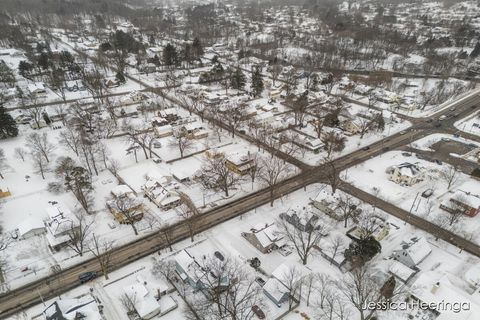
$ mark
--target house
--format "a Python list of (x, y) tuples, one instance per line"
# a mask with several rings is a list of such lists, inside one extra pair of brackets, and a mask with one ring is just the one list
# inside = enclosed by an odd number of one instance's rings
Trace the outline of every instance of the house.
[(258, 125), (259, 124), (265, 126), (270, 124), (271, 123), (275, 120), (274, 114), (271, 112), (262, 112), (259, 110), (257, 114), (254, 118)]
[(225, 164), (228, 169), (233, 172), (240, 175), (245, 175), (256, 168), (256, 164), (253, 157), (252, 157), (249, 152), (247, 154), (241, 153), (229, 154), (225, 159)]
[(154, 127), (154, 132), (156, 137), (161, 138), (171, 136), (173, 135), (173, 129), (171, 125), (167, 124), (168, 125), (158, 126)]
[(390, 228), (390, 224), (383, 219), (375, 215), (374, 215), (369, 218), (369, 222), (365, 225), (369, 226), (367, 228), (360, 226), (355, 226), (347, 231), (347, 236), (352, 239), (356, 241), (360, 240), (366, 236), (372, 236), (378, 241), (382, 240), (389, 234)]
[(123, 288), (124, 294), (130, 298), (133, 302), (133, 306), (139, 317), (143, 320), (148, 320), (160, 314), (161, 310), (160, 305), (151, 292), (147, 288), (143, 282), (138, 281), (134, 283)]
[(106, 202), (106, 205), (109, 210), (114, 216), (115, 220), (122, 224), (128, 224), (142, 219), (144, 214), (143, 203), (139, 200), (131, 189), (126, 185), (119, 185), (114, 188), (111, 191), (112, 198)]
[(281, 283), (278, 279), (274, 278), (269, 278), (264, 285), (262, 289), (264, 293), (273, 303), (279, 307), (285, 302), (288, 301), (289, 297), (289, 292), (288, 288)]
[(53, 204), (46, 208), (48, 218), (45, 222), (45, 226), (47, 230), (46, 237), (47, 240), (51, 249), (57, 251), (67, 246), (71, 240), (68, 233), (74, 232), (78, 232), (80, 227), (78, 221), (71, 211), (61, 205), (57, 204)]
[(251, 232), (243, 232), (242, 235), (246, 240), (261, 252), (265, 254), (270, 252), (285, 245), (285, 241), (274, 223), (270, 224), (266, 223), (264, 224), (260, 224), (250, 229)]
[(217, 285), (213, 289), (218, 290), (222, 290), (228, 288), (230, 281), (226, 276), (219, 280), (218, 279), (214, 280), (216, 274), (223, 273), (216, 270), (203, 266), (201, 261), (199, 261), (185, 249), (175, 255), (175, 271), (183, 281), (187, 283), (195, 290), (203, 290), (207, 288), (211, 289), (213, 284)]
[(289, 300), (290, 294), (287, 284), (292, 280), (291, 277), (292, 273), (290, 267), (284, 264), (280, 264), (272, 273), (272, 277), (264, 284), (263, 289), (264, 294), (273, 302), (279, 307), (285, 302)]
[(390, 266), (389, 265), (388, 272), (404, 283), (407, 283), (417, 272), (417, 271), (410, 268), (402, 263), (394, 260)]
[(403, 248), (393, 251), (392, 256), (394, 259), (402, 263), (408, 267), (413, 268), (417, 267), (432, 251), (429, 244), (425, 238), (421, 237), (422, 238), (414, 238), (409, 242), (402, 242), (401, 247)]
[(465, 216), (473, 217), (477, 215), (480, 211), (480, 197), (476, 195), (471, 194), (470, 192), (465, 192), (458, 189), (453, 196), (440, 204), (440, 208), (450, 213), (456, 213), (459, 209)]
[(208, 137), (209, 133), (209, 131), (205, 128), (203, 124), (199, 122), (191, 122), (178, 128), (178, 132), (181, 134), (185, 134), (187, 138), (192, 139), (202, 139)]
[(321, 140), (317, 138), (313, 138), (309, 136), (302, 136), (297, 139), (292, 140), (292, 142), (304, 148), (313, 152), (318, 152), (324, 145)]
[(150, 98), (145, 94), (141, 92), (137, 91), (132, 91), (134, 92), (130, 92), (124, 99), (123, 102), (126, 104), (130, 104), (139, 103), (148, 99)]
[(104, 78), (103, 83), (106, 88), (110, 88), (117, 87), (121, 84), (120, 83), (117, 79), (105, 79)]
[[(326, 191), (328, 190), (322, 189), (314, 199), (310, 199), (311, 201), (311, 205), (322, 213), (327, 215), (333, 219), (339, 221), (343, 221), (344, 217), (341, 213), (340, 207), (345, 205), (344, 201), (336, 194), (332, 195), (332, 193)], [(352, 216), (353, 220), (356, 221), (356, 217), (362, 213), (362, 209), (357, 207), (355, 204), (351, 204), (355, 207)]]
[(179, 189), (179, 185), (174, 181), (172, 177), (164, 177), (166, 176), (157, 177), (155, 175), (149, 174), (146, 182), (142, 188), (144, 192), (144, 196), (154, 203), (159, 208), (163, 210), (168, 210), (176, 207), (181, 204), (181, 199), (179, 195), (175, 190)]
[(169, 121), (166, 119), (162, 117), (158, 116), (151, 118), (151, 123), (153, 127), (161, 127), (169, 124)]
[(30, 127), (35, 130), (43, 128), (48, 126), (45, 120), (43, 119), (38, 119), (40, 120), (36, 121), (31, 120), (29, 123)]
[(63, 298), (55, 301), (51, 304), (43, 311), (44, 319), (47, 320), (74, 320), (78, 319), (87, 320), (103, 320), (99, 307), (94, 297), (88, 294), (80, 298), (70, 299)]
[(29, 218), (24, 220), (18, 225), (17, 230), (18, 237), (21, 239), (27, 239), (38, 235), (42, 235), (46, 233), (47, 231), (44, 223), (39, 219), (31, 218)]
[(31, 95), (37, 98), (46, 97), (47, 93), (46, 89), (43, 83), (37, 82), (36, 83), (30, 84), (28, 85), (27, 89), (30, 95)]
[(409, 186), (411, 186), (421, 181), (423, 181), (425, 172), (424, 173), (424, 168), (420, 167), (418, 163), (412, 163), (406, 162), (401, 164), (393, 166), (388, 167), (386, 171), (387, 175), (388, 175), (390, 180), (398, 184)]
[(317, 224), (319, 217), (308, 211), (308, 209), (304, 207), (305, 208), (300, 208), (296, 210), (294, 209), (288, 209), (287, 211), (280, 214), (280, 218), (284, 220), (293, 226), (297, 229), (306, 232), (310, 232)]
[(470, 320), (477, 319), (480, 312), (480, 303), (479, 294), (476, 290), (473, 294), (469, 293), (458, 284), (463, 280), (453, 274), (436, 271), (427, 271), (421, 273), (412, 285), (412, 291), (410, 297), (414, 302), (421, 303), (425, 305), (435, 305), (439, 306), (449, 303), (453, 306), (449, 307), (435, 309), (431, 308), (413, 308), (408, 318), (415, 319), (455, 320)]
[(0, 199), (3, 198), (10, 196), (11, 196), (11, 192), (7, 189), (4, 189), (0, 188)]

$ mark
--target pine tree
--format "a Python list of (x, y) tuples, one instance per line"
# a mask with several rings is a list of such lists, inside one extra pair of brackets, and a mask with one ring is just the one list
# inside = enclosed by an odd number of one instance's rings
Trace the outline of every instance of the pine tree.
[(477, 42), (474, 48), (470, 54), (471, 59), (472, 58), (475, 58), (479, 56), (480, 52), (480, 42)]
[(121, 83), (125, 83), (126, 81), (125, 77), (124, 77), (123, 73), (119, 72), (117, 72), (116, 75), (116, 80)]
[(178, 60), (178, 55), (176, 49), (171, 43), (167, 44), (163, 52), (163, 61), (165, 65), (169, 66), (177, 64)]
[(262, 93), (264, 89), (264, 85), (261, 73), (261, 69), (259, 66), (255, 66), (252, 75), (252, 82), (251, 87), (254, 96), (257, 97)]
[(245, 86), (246, 82), (246, 78), (243, 72), (238, 68), (232, 74), (232, 76), (230, 80), (231, 84), (231, 87), (238, 90), (243, 90)]
[(5, 108), (2, 106), (0, 106), (0, 139), (5, 139), (9, 137), (16, 137), (18, 134), (18, 129), (16, 123), (10, 114), (6, 112)]
[(197, 37), (193, 40), (192, 49), (193, 57), (196, 59), (200, 59), (204, 52), (203, 49), (202, 45), (199, 39)]

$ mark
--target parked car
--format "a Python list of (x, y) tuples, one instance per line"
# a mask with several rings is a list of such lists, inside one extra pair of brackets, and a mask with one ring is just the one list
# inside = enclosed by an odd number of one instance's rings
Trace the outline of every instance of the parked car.
[(361, 149), (365, 151), (371, 150), (370, 149), (370, 147), (368, 146), (365, 147)]
[(86, 272), (79, 275), (79, 279), (82, 284), (92, 280), (96, 278), (97, 277), (97, 273), (94, 271), (88, 271), (90, 272)]
[(445, 115), (443, 115), (439, 117), (440, 122), (441, 121), (446, 119), (448, 117)]
[(255, 280), (259, 285), (263, 287), (266, 282), (263, 278), (259, 277), (258, 276)]
[(252, 308), (253, 313), (260, 319), (265, 319), (265, 314), (257, 305), (253, 305)]
[(407, 133), (404, 129), (403, 131), (400, 131), (399, 134), (402, 135), (406, 134)]
[(433, 189), (428, 189), (424, 191), (421, 195), (422, 197), (427, 198), (428, 198), (433, 195), (434, 192)]
[(225, 259), (223, 255), (218, 251), (215, 251), (214, 254), (214, 256), (220, 260), (220, 261), (224, 261)]

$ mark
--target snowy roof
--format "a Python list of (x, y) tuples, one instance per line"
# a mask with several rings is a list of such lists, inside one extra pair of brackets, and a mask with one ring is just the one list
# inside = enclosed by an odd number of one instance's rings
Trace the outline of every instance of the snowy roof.
[(32, 218), (28, 218), (28, 219), (21, 220), (23, 221), (18, 225), (18, 233), (21, 237), (30, 231), (40, 229), (45, 229), (45, 226), (43, 222), (39, 219)]
[(51, 220), (58, 218), (61, 218), (72, 217), (73, 215), (69, 209), (60, 204), (56, 204), (58, 205), (53, 205), (48, 207), (45, 209), (48, 215)]
[(195, 263), (195, 261), (186, 250), (181, 250), (175, 257), (175, 259), (178, 265), (185, 271), (187, 271), (192, 263)]
[(461, 199), (464, 204), (468, 205), (473, 208), (480, 208), (480, 197), (460, 190), (456, 190), (454, 195), (450, 198), (453, 199)]
[(417, 165), (419, 164), (414, 164), (407, 162), (394, 166), (399, 169), (400, 173), (405, 176), (415, 177), (421, 173), (421, 168)]
[(389, 268), (389, 272), (396, 276), (400, 279), (405, 282), (406, 281), (415, 273), (415, 271), (401, 263), (397, 261), (393, 261)]
[(142, 319), (156, 312), (160, 312), (160, 306), (155, 298), (148, 290), (144, 284), (138, 282), (131, 285), (124, 287), (124, 292), (135, 301), (134, 305), (137, 312)]
[(480, 314), (480, 300), (478, 296), (469, 294), (465, 291), (453, 284), (451, 280), (455, 278), (453, 275), (445, 274), (435, 271), (429, 271), (421, 273), (421, 274), (412, 286), (413, 290), (412, 294), (423, 302), (426, 303), (439, 303), (443, 302), (458, 303), (465, 303), (469, 304), (469, 310), (461, 310), (461, 312), (456, 313), (452, 310), (437, 310), (441, 313), (436, 320), (473, 320), (478, 319), (478, 314)]
[(88, 295), (82, 297), (78, 299), (62, 299), (56, 301), (46, 308), (43, 312), (47, 320), (62, 319), (69, 320), (73, 320), (77, 319), (77, 313), (80, 313), (85, 317), (81, 319), (88, 320), (101, 320), (103, 319), (99, 312), (98, 307), (95, 300), (92, 296)]
[(37, 92), (41, 92), (45, 91), (45, 87), (44, 87), (43, 83), (42, 83), (36, 82), (38, 83), (29, 84), (28, 87), (28, 91), (31, 93)]
[(279, 281), (275, 278), (271, 278), (264, 284), (263, 289), (265, 291), (277, 301), (279, 301), (283, 298), (285, 294), (288, 294), (288, 289)]
[(405, 249), (408, 254), (415, 264), (417, 264), (421, 262), (425, 257), (431, 253), (431, 248), (429, 244), (425, 238), (421, 237), (422, 238), (419, 238), (415, 241), (409, 244), (407, 244)]
[(280, 282), (285, 283), (286, 283), (288, 279), (287, 279), (290, 272), (291, 268), (286, 265), (282, 263), (282, 264), (277, 267), (272, 273), (272, 276), (280, 281)]
[(472, 286), (477, 287), (480, 285), (480, 264), (476, 264), (466, 271), (464, 275), (465, 280), (471, 284)]
[(123, 185), (118, 185), (114, 187), (111, 191), (112, 194), (116, 197), (120, 197), (134, 192), (126, 185), (122, 184)]

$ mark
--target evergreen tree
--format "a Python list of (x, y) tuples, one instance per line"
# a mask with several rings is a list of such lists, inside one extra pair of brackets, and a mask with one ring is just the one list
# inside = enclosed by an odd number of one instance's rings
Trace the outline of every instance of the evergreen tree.
[(373, 236), (369, 236), (359, 239), (358, 241), (354, 241), (350, 243), (349, 248), (346, 249), (344, 253), (345, 258), (351, 262), (357, 262), (362, 264), (368, 261), (372, 258), (378, 253), (381, 252), (381, 245)]
[(126, 81), (125, 77), (124, 77), (123, 73), (119, 72), (117, 72), (116, 75), (116, 80), (121, 83), (125, 83)]
[(16, 123), (10, 114), (6, 112), (6, 109), (2, 106), (0, 106), (0, 139), (4, 139), (10, 137), (16, 137), (18, 134), (18, 129)]
[(44, 52), (42, 52), (39, 57), (37, 62), (40, 67), (45, 70), (46, 70), (49, 68), (50, 64), (50, 59), (48, 54)]
[(264, 85), (263, 80), (261, 73), (261, 69), (259, 66), (255, 66), (252, 74), (252, 78), (251, 89), (253, 93), (254, 96), (257, 97), (262, 93), (264, 89)]
[(203, 56), (204, 52), (203, 47), (199, 39), (197, 37), (193, 40), (192, 49), (192, 54), (194, 59), (199, 59)]
[(238, 68), (232, 73), (232, 75), (230, 81), (232, 89), (233, 88), (239, 90), (243, 90), (245, 86), (246, 82), (246, 77), (242, 71)]
[(169, 42), (164, 49), (163, 54), (163, 61), (165, 65), (169, 66), (176, 65), (178, 61), (178, 56), (176, 48), (171, 44)]
[(478, 42), (477, 42), (474, 48), (470, 54), (471, 59), (472, 58), (475, 58), (479, 56), (480, 52), (480, 41)]

